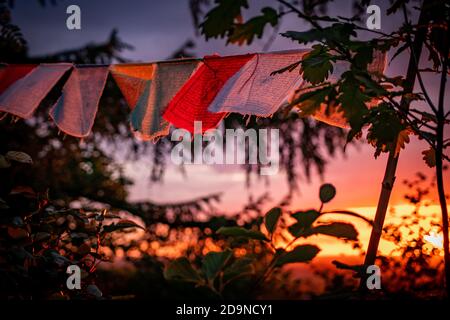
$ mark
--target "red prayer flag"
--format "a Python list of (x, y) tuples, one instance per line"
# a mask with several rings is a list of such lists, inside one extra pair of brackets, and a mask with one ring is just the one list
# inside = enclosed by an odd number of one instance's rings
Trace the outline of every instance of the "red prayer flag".
[(208, 107), (222, 88), (228, 79), (241, 69), (255, 54), (246, 54), (248, 55), (231, 56), (227, 57), (211, 56), (204, 57), (202, 64), (169, 103), (162, 117), (178, 128), (183, 128), (194, 134), (194, 121), (202, 121), (202, 132), (215, 127), (227, 113), (214, 113), (208, 112)]
[(20, 65), (7, 65), (4, 67), (0, 67), (0, 94), (4, 92), (7, 88), (15, 82), (23, 77), (33, 70), (37, 66), (33, 64), (22, 64)]

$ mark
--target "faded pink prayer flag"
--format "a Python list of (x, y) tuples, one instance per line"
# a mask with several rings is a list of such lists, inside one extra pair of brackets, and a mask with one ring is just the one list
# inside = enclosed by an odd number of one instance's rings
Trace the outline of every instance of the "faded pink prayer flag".
[(99, 103), (108, 75), (108, 67), (79, 67), (74, 69), (62, 91), (62, 95), (51, 109), (49, 114), (60, 130), (72, 136), (83, 138), (90, 134), (97, 112)]
[(73, 65), (68, 63), (59, 63), (57, 64), (42, 64), (36, 67), (22, 78), (18, 80), (8, 87), (0, 96), (0, 111), (3, 111), (25, 119), (30, 118), (41, 102), (61, 78)]

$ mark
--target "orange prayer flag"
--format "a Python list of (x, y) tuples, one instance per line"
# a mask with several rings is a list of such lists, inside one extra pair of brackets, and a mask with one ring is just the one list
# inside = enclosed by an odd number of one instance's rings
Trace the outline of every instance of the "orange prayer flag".
[(114, 79), (126, 101), (128, 105), (133, 110), (139, 99), (143, 93), (148, 82), (153, 79), (154, 68), (154, 64), (125, 64), (123, 65), (113, 65), (110, 67), (110, 71)]

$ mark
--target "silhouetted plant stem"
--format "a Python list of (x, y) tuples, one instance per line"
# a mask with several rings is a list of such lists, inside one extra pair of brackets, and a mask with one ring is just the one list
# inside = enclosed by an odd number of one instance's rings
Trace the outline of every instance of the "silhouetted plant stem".
[[(393, 147), (389, 154), (382, 183), (382, 187), (379, 198), (373, 226), (366, 255), (365, 257), (363, 275), (360, 282), (360, 290), (363, 291), (367, 290), (366, 283), (365, 271), (367, 266), (375, 264), (376, 257), (388, 206), (392, 189), (395, 181), (395, 177), (398, 161), (398, 155)], [(408, 65), (407, 74), (405, 80), (404, 94), (401, 101), (400, 106), (406, 112), (409, 110), (410, 100), (405, 97), (406, 94), (413, 92), (414, 85), (418, 70), (416, 63), (420, 58), (424, 41), (426, 34), (426, 28), (421, 28), (416, 32)], [(423, 1), (421, 9), (418, 24), (421, 25), (427, 23), (427, 16), (424, 7), (425, 1)]]
[[(444, 247), (445, 279), (447, 295), (450, 298), (450, 259), (449, 236), (449, 219), (443, 180), (443, 157), (444, 135), (445, 116), (444, 113), (444, 104), (446, 85), (447, 72), (448, 68), (449, 43), (448, 39), (444, 39), (445, 45), (444, 56), (442, 66), (440, 86), (438, 108), (437, 112), (436, 149), (436, 170), (437, 186), (442, 217), (443, 239)], [(450, 33), (447, 29), (447, 35)]]
[[(364, 273), (368, 265), (374, 265), (376, 258), (385, 218), (393, 185), (395, 181), (395, 174), (398, 162), (398, 156), (395, 155), (395, 151), (391, 151), (389, 155), (382, 184), (382, 187), (377, 206), (374, 222), (364, 263)], [(366, 278), (362, 276), (360, 283), (360, 290), (366, 290)]]

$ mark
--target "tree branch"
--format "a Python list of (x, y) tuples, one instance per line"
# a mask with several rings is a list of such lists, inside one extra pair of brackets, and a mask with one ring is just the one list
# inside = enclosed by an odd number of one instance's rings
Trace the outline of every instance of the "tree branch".
[(323, 30), (323, 28), (315, 21), (322, 18), (315, 16), (309, 16), (305, 14), (293, 5), (290, 3), (284, 0), (277, 0), (277, 1), (290, 9), (294, 12), (301, 18), (309, 22), (311, 25), (320, 30)]
[[(405, 37), (407, 43), (410, 48), (412, 57), (414, 61), (415, 65), (417, 69), (417, 77), (424, 96), (434, 113), (437, 114), (437, 109), (429, 96), (424, 84), (419, 67), (419, 62), (417, 58), (413, 49), (413, 46), (410, 35), (408, 32)], [(411, 29), (411, 25), (409, 20), (408, 19), (405, 3), (403, 6), (403, 14), (406, 26), (407, 25)]]

